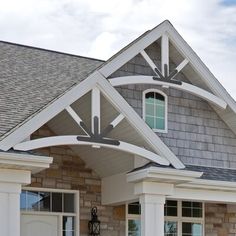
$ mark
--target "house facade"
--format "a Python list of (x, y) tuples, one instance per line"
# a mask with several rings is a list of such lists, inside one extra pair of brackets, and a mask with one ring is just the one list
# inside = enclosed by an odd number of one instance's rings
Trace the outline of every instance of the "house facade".
[(167, 20), (153, 29), (146, 32), (112, 57), (106, 62), (94, 59), (4, 42), (0, 42), (0, 79), (1, 83), (0, 104), (0, 221), (2, 236), (82, 236), (89, 235), (88, 224), (91, 219), (91, 209), (96, 206), (100, 229), (100, 236), (232, 236), (236, 234), (236, 103), (191, 48)]

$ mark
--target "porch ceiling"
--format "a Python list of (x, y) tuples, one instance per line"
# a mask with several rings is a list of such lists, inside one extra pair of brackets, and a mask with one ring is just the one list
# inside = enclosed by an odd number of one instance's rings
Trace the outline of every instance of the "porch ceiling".
[[(124, 152), (110, 149), (106, 148), (94, 148), (91, 146), (77, 146), (75, 145), (70, 148), (81, 157), (85, 162), (87, 167), (91, 168), (101, 177), (109, 176), (115, 174), (123, 172), (128, 172), (134, 168), (134, 155)], [(150, 151), (154, 151), (150, 147), (144, 140), (136, 131), (135, 129), (131, 127), (126, 119), (124, 119), (107, 136), (107, 137), (130, 143), (144, 148)], [(57, 135), (83, 135), (85, 134), (79, 126), (75, 122), (65, 110), (55, 117), (50, 121), (48, 123), (49, 128)], [(71, 106), (81, 118), (85, 123), (90, 130), (91, 126), (91, 92), (82, 97), (73, 104)], [(107, 100), (101, 95), (101, 131), (112, 121), (116, 118), (119, 114)]]

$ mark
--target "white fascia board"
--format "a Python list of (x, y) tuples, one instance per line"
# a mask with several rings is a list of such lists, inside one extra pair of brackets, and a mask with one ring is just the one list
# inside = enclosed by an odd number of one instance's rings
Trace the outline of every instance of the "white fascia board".
[(219, 181), (203, 179), (197, 179), (190, 183), (177, 185), (179, 186), (178, 187), (185, 188), (189, 188), (206, 189), (217, 190), (232, 191), (236, 192), (236, 182), (223, 181)]
[(86, 79), (75, 86), (70, 90), (60, 97), (55, 99), (54, 101), (40, 112), (33, 117), (32, 117), (22, 125), (3, 139), (0, 143), (0, 149), (6, 151), (28, 137), (31, 134), (58, 114), (63, 110), (74, 102), (88, 92), (94, 87), (97, 81), (99, 74), (95, 72), (90, 76)]
[(166, 158), (174, 167), (178, 169), (182, 169), (185, 167), (184, 165), (174, 154), (162, 141), (144, 121), (135, 111), (125, 100), (118, 92), (118, 91), (114, 89), (112, 85), (101, 75), (101, 76), (98, 80), (97, 86), (98, 86), (103, 93), (103, 94), (119, 112), (123, 114), (127, 119), (127, 120), (132, 127), (137, 131), (154, 150), (156, 152), (161, 156)]
[(153, 167), (149, 167), (149, 168), (138, 170), (127, 174), (127, 181), (130, 182), (150, 181), (153, 181), (171, 183), (178, 184), (187, 182), (191, 182), (197, 178), (201, 177), (203, 173), (201, 172), (173, 169), (167, 168)]
[(176, 199), (183, 200), (198, 201), (214, 202), (225, 203), (236, 203), (236, 192), (219, 190), (215, 190), (188, 188), (180, 188), (176, 187), (173, 194), (174, 195), (168, 196), (168, 199)]
[(34, 173), (38, 172), (44, 169), (49, 168), (50, 165), (53, 161), (53, 157), (35, 155), (25, 154), (8, 153), (4, 152), (0, 152), (0, 168), (4, 168), (25, 170), (29, 170), (33, 172)]
[(116, 77), (108, 80), (114, 86), (119, 86), (133, 84), (150, 84), (168, 87), (170, 87), (190, 93), (203, 99), (217, 106), (222, 109), (226, 109), (227, 103), (222, 99), (218, 97), (207, 91), (193, 85), (184, 82), (183, 81), (181, 85), (177, 84), (169, 83), (163, 81), (153, 80), (153, 76), (148, 76), (137, 75), (133, 76), (128, 76)]
[(165, 31), (166, 27), (169, 23), (168, 21), (165, 21), (153, 29), (139, 40), (138, 40), (126, 49), (113, 58), (106, 64), (99, 69), (99, 71), (103, 76), (107, 78), (109, 76), (118, 69), (146, 48), (155, 41), (162, 36)]

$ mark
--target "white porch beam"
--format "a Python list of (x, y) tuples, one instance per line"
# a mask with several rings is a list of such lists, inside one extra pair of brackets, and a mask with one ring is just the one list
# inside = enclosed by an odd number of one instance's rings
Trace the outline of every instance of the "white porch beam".
[(91, 97), (92, 95), (91, 104), (91, 121), (92, 133), (96, 132), (94, 125), (95, 125), (94, 123), (94, 119), (92, 118), (97, 117), (98, 117), (98, 133), (100, 133), (100, 90), (96, 87), (95, 86), (92, 90)]
[(166, 74), (165, 71), (165, 65), (167, 65), (167, 76), (169, 75), (169, 39), (167, 35), (165, 34), (163, 34), (161, 40), (161, 70), (163, 75), (165, 75)]
[(86, 129), (85, 131), (83, 127), (82, 127), (80, 122), (82, 122), (82, 120), (79, 116), (71, 107), (72, 106), (69, 106), (65, 108), (65, 109), (73, 119), (79, 126), (87, 135), (89, 135), (86, 131)]
[(79, 136), (73, 135), (70, 135), (66, 136), (58, 136), (43, 138), (33, 140), (21, 143), (18, 144), (14, 146), (14, 149), (17, 150), (25, 151), (52, 146), (67, 145), (83, 145), (92, 146), (96, 147), (99, 146), (112, 149), (126, 152), (131, 154), (138, 155), (147, 159), (154, 162), (158, 163), (162, 165), (169, 165), (170, 163), (168, 160), (150, 151), (140, 147), (125, 142), (119, 141), (121, 145), (113, 145), (102, 143), (90, 142), (84, 141), (80, 141), (76, 138)]
[(109, 80), (110, 83), (115, 87), (115, 86), (119, 86), (131, 84), (150, 84), (163, 86), (167, 86), (181, 90), (190, 93), (207, 101), (221, 108), (221, 109), (225, 109), (227, 105), (225, 101), (209, 92), (193, 85), (186, 83), (182, 82), (182, 85), (175, 84), (162, 81), (153, 80), (153, 76), (125, 76), (123, 77), (118, 77), (110, 79)]

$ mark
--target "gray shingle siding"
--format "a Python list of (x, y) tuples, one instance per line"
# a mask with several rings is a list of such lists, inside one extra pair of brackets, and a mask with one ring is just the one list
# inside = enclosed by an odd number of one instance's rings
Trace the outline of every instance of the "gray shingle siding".
[[(118, 87), (117, 89), (130, 105), (135, 109), (138, 114), (142, 117), (142, 95), (144, 90), (151, 88), (156, 88), (164, 92), (168, 95), (168, 133), (158, 133), (158, 135), (169, 148), (186, 164), (202, 165), (231, 168), (236, 168), (236, 136), (228, 127), (207, 102), (195, 96), (185, 92), (171, 88), (165, 89), (159, 86), (147, 85), (143, 84), (141, 85), (133, 85)], [(150, 71), (150, 67), (142, 61), (141, 56), (137, 56), (134, 59), (125, 65), (118, 71), (114, 73), (111, 77), (140, 74), (135, 68), (143, 67), (143, 74), (152, 75), (152, 71)], [(160, 58), (158, 58), (158, 46), (150, 47), (148, 53), (156, 62), (156, 64), (160, 65)], [(179, 78), (183, 81), (189, 81), (180, 73)], [(171, 67), (173, 68), (176, 66), (172, 64)], [(140, 65), (135, 64), (140, 63)]]
[(2, 139), (6, 133), (25, 120), (36, 112), (41, 109), (51, 101), (74, 85), (87, 77), (89, 73), (90, 73), (103, 63), (102, 61), (60, 53), (17, 45), (4, 42), (0, 42), (0, 125), (0, 135)]

